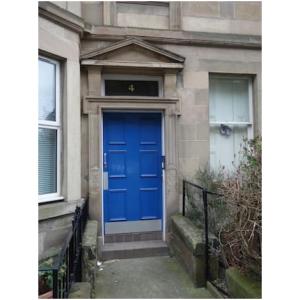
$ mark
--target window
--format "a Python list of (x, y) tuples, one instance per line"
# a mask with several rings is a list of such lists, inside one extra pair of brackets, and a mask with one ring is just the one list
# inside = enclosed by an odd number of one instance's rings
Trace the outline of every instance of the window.
[(252, 114), (252, 82), (250, 78), (242, 77), (231, 77), (211, 76), (210, 79), (209, 107), (210, 137), (210, 166), (212, 170), (217, 170), (223, 166), (229, 171), (233, 169), (233, 163), (236, 164), (239, 162), (239, 153), (243, 142), (243, 138), (252, 138), (253, 133)]
[(126, 27), (137, 27), (141, 28), (162, 29), (169, 29), (169, 3), (162, 1), (116, 1), (116, 16), (117, 26)]
[(38, 140), (38, 176), (39, 174), (38, 184), (39, 202), (43, 202), (60, 199), (60, 139), (61, 133), (60, 114), (59, 69), (59, 63), (53, 60), (39, 56), (39, 80), (38, 99), (39, 103)]

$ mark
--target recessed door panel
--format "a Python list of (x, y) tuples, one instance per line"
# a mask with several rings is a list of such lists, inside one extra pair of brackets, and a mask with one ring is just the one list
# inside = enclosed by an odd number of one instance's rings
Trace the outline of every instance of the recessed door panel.
[(108, 166), (109, 178), (125, 178), (127, 174), (126, 161), (127, 151), (125, 150), (109, 150), (108, 155)]
[(140, 176), (145, 178), (150, 177), (158, 177), (158, 171), (159, 167), (158, 160), (159, 159), (158, 155), (158, 151), (153, 149), (149, 150), (145, 149), (141, 149), (143, 150), (140, 150)]
[(127, 196), (127, 190), (125, 189), (110, 189), (109, 192), (109, 197), (110, 201), (108, 203), (108, 209), (109, 221), (123, 221), (127, 220), (126, 212)]
[(158, 218), (159, 211), (158, 206), (159, 206), (158, 199), (159, 201), (158, 192), (158, 188), (156, 187), (152, 187), (150, 188), (141, 188), (140, 190), (140, 194), (141, 214), (141, 219), (145, 220), (156, 219)]

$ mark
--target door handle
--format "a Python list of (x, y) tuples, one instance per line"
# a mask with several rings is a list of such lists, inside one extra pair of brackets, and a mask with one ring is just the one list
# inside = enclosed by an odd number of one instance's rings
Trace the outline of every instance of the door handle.
[(165, 167), (165, 156), (163, 156), (161, 158), (162, 168), (164, 171)]
[(104, 169), (108, 168), (107, 167), (107, 153), (104, 153), (103, 157), (103, 161)]

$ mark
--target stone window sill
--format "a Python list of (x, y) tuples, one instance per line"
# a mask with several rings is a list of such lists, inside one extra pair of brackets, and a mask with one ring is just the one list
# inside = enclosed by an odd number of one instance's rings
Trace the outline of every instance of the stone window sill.
[(80, 206), (84, 203), (85, 199), (78, 199), (80, 200), (72, 201), (62, 201), (49, 203), (41, 205), (39, 205), (39, 221), (41, 221), (70, 214), (74, 213), (76, 206)]

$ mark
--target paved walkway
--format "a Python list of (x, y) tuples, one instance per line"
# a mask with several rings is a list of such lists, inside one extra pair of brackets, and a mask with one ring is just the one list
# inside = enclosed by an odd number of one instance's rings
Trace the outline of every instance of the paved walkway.
[(213, 298), (206, 288), (195, 288), (192, 283), (187, 274), (180, 264), (173, 258), (165, 256), (153, 257), (130, 259), (113, 260), (104, 262), (98, 269), (96, 281), (96, 298), (198, 298), (202, 299)]

